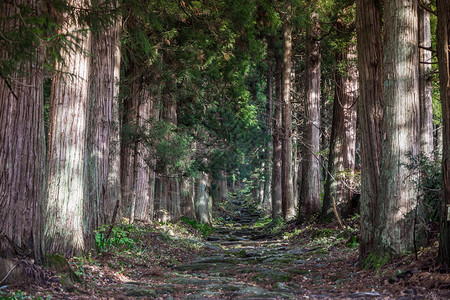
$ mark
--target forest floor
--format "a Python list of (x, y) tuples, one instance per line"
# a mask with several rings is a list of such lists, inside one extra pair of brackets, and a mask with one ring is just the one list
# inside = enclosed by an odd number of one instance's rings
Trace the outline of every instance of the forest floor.
[(418, 252), (418, 260), (412, 255), (383, 266), (377, 270), (364, 270), (358, 264), (356, 218), (346, 220), (347, 230), (340, 230), (335, 224), (321, 225), (288, 225), (261, 217), (260, 212), (252, 205), (246, 205), (235, 199), (220, 207), (214, 229), (188, 220), (183, 223), (158, 225), (124, 225), (116, 227), (107, 242), (100, 242), (101, 254), (95, 257), (76, 258), (69, 262), (72, 270), (50, 267), (46, 268), (47, 285), (21, 284), (11, 284), (0, 287), (0, 299), (203, 299), (410, 299), (450, 299), (450, 274), (440, 272), (434, 263), (437, 249), (436, 243)]

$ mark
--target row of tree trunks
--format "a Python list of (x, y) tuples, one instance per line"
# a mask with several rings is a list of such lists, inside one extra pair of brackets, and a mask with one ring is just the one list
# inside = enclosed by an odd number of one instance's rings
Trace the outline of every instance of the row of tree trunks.
[(303, 162), (302, 169), (302, 176), (300, 194), (301, 208), (298, 215), (299, 221), (309, 220), (320, 212), (320, 165), (317, 155), (320, 149), (320, 119), (321, 87), (321, 69), (320, 36), (321, 30), (319, 22), (319, 16), (314, 12), (311, 17), (312, 21), (311, 27), (307, 33), (306, 44), (306, 93), (305, 114), (306, 118), (305, 122), (302, 157)]
[[(43, 75), (42, 64), (38, 61), (33, 63), (25, 63), (19, 66), (19, 71), (10, 75), (11, 80), (5, 81), (5, 77), (0, 78), (0, 101), (2, 105), (0, 112), (0, 208), (0, 221), (0, 257), (14, 257), (18, 256), (34, 258), (38, 263), (41, 258), (41, 204), (43, 197), (43, 190), (45, 170), (44, 108), (43, 91)], [(5, 31), (13, 31), (18, 30), (20, 24), (17, 18), (9, 19), (20, 11), (19, 5), (27, 5), (39, 11), (38, 1), (30, 0), (21, 0), (13, 2), (1, 2), (0, 7), (1, 20), (6, 22), (0, 25)], [(0, 60), (8, 60), (7, 54), (0, 49)], [(36, 55), (39, 55), (39, 48), (36, 48)]]
[(441, 210), (440, 233), (440, 238), (439, 255), (438, 260), (447, 267), (450, 267), (450, 180), (450, 48), (450, 0), (437, 0), (438, 17), (437, 32), (437, 49), (439, 65), (440, 94), (442, 106), (443, 120), (443, 146), (442, 169), (442, 193)]

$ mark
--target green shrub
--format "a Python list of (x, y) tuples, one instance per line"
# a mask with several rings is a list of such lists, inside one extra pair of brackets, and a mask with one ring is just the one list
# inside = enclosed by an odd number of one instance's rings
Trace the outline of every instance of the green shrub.
[(210, 225), (198, 222), (199, 221), (183, 216), (182, 215), (181, 220), (184, 224), (188, 225), (194, 229), (200, 232), (200, 234), (204, 237), (210, 236), (214, 231), (214, 230)]
[(113, 247), (125, 247), (129, 249), (133, 249), (136, 245), (137, 241), (130, 236), (137, 231), (133, 224), (125, 225), (127, 224), (122, 224), (117, 226), (112, 227), (110, 235), (107, 239), (106, 235), (109, 229), (109, 226), (103, 226), (98, 229), (95, 233), (95, 239), (97, 246), (101, 252), (106, 252)]

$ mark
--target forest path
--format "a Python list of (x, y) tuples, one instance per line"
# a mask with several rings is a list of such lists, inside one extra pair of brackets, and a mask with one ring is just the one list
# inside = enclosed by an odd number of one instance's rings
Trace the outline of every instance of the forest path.
[(227, 210), (229, 214), (221, 225), (215, 227), (215, 232), (202, 246), (213, 250), (206, 256), (200, 256), (188, 263), (174, 266), (165, 273), (165, 281), (146, 286), (139, 282), (129, 283), (120, 287), (127, 290), (126, 296), (138, 298), (181, 299), (297, 299), (340, 298), (373, 298), (382, 297), (380, 293), (372, 291), (372, 288), (363, 284), (364, 293), (353, 282), (358, 274), (349, 270), (355, 270), (354, 259), (347, 259), (352, 252), (348, 251), (344, 254), (335, 252), (330, 245), (320, 244), (313, 245), (297, 244), (285, 239), (276, 239), (267, 234), (267, 228), (258, 225), (262, 217), (254, 207), (245, 205), (233, 199)]

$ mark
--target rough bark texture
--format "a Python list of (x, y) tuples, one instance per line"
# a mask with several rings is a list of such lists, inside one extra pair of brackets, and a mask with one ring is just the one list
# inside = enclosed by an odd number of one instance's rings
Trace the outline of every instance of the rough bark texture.
[(136, 147), (135, 168), (136, 168), (134, 182), (135, 186), (134, 201), (135, 204), (134, 209), (134, 220), (145, 221), (150, 220), (150, 207), (153, 206), (153, 199), (150, 194), (152, 188), (150, 187), (151, 180), (151, 176), (149, 150), (149, 145), (145, 143), (145, 137), (151, 128), (151, 118), (153, 106), (153, 99), (150, 91), (146, 88), (141, 86), (138, 93), (139, 97), (138, 120), (138, 131), (142, 136), (137, 143)]
[(91, 38), (91, 47), (92, 55), (91, 59), (90, 88), (89, 101), (91, 105), (89, 115), (88, 153), (89, 157), (88, 167), (89, 185), (89, 210), (94, 214), (93, 226), (95, 229), (106, 223), (111, 219), (114, 208), (116, 204), (115, 198), (109, 198), (108, 189), (108, 176), (110, 168), (110, 150), (115, 148), (110, 144), (113, 121), (113, 104), (116, 100), (118, 96), (116, 70), (121, 67), (115, 52), (119, 50), (116, 45), (119, 37), (118, 32), (119, 28), (114, 25), (104, 31), (98, 33)]
[(450, 55), (449, 51), (450, 37), (450, 0), (437, 0), (438, 15), (437, 36), (437, 48), (439, 64), (440, 94), (442, 106), (443, 120), (443, 149), (442, 172), (442, 188), (440, 238), (439, 255), (438, 260), (446, 266), (450, 267), (450, 220), (449, 216), (450, 204)]
[(205, 172), (201, 172), (200, 177), (197, 179), (195, 195), (195, 211), (197, 220), (202, 223), (207, 224), (211, 224), (211, 208), (212, 210), (211, 202), (211, 198), (209, 194), (209, 175)]
[(273, 54), (273, 46), (271, 42), (269, 42), (269, 55), (267, 76), (266, 105), (266, 115), (267, 132), (270, 137), (267, 143), (266, 149), (267, 157), (265, 165), (264, 197), (262, 207), (264, 211), (270, 211), (272, 206), (272, 197), (271, 192), (272, 188), (273, 150), (273, 139), (272, 141), (273, 133), (273, 86), (274, 68), (272, 60)]
[(224, 171), (220, 171), (219, 188), (220, 194), (219, 201), (222, 203), (226, 202), (228, 198), (228, 190), (227, 177), (227, 173)]
[(118, 216), (122, 216), (120, 210), (122, 199), (120, 173), (121, 175), (120, 162), (121, 139), (120, 134), (121, 130), (120, 113), (119, 90), (121, 55), (121, 51), (119, 43), (121, 32), (122, 23), (121, 20), (117, 20), (114, 25), (114, 36), (115, 42), (114, 47), (116, 48), (114, 52), (114, 83), (113, 92), (114, 96), (112, 106), (112, 111), (111, 128), (109, 148), (109, 162), (108, 181), (107, 198), (108, 200), (104, 207), (104, 213), (106, 222), (111, 224), (115, 222)]
[(273, 161), (272, 184), (272, 217), (273, 219), (282, 217), (282, 144), (282, 109), (281, 84), (282, 64), (281, 57), (276, 56), (276, 61), (275, 86), (276, 87), (275, 96), (276, 94), (275, 103), (273, 134)]
[(301, 188), (300, 195), (301, 208), (299, 212), (299, 220), (301, 221), (309, 219), (320, 212), (320, 166), (317, 154), (320, 149), (320, 116), (321, 90), (320, 86), (321, 76), (321, 65), (320, 42), (318, 39), (320, 34), (320, 28), (317, 14), (312, 14), (313, 23), (307, 35), (306, 46), (306, 79), (305, 128), (302, 159), (303, 159)]
[[(169, 216), (169, 220), (178, 220), (181, 215), (181, 203), (179, 185), (178, 178), (174, 178), (170, 172), (169, 168), (166, 166), (164, 173), (167, 177), (168, 198), (166, 199), (167, 203), (167, 209)], [(175, 100), (169, 95), (165, 95), (164, 100), (164, 106), (163, 117), (165, 121), (171, 123), (176, 126), (178, 122), (177, 109), (177, 104)]]
[(378, 194), (379, 180), (379, 167), (381, 159), (382, 116), (383, 104), (382, 59), (382, 43), (381, 32), (382, 28), (381, 15), (381, 0), (359, 0), (357, 3), (357, 43), (359, 76), (360, 94), (358, 102), (358, 113), (361, 143), (361, 157), (362, 161), (361, 168), (360, 227), (360, 256), (362, 260), (371, 252), (373, 245), (373, 236), (375, 228), (375, 220)]
[(356, 54), (356, 46), (349, 44), (346, 49), (336, 55), (336, 64), (339, 66), (344, 66), (345, 70), (335, 70), (335, 94), (333, 106), (333, 116), (327, 176), (322, 213), (324, 217), (331, 216), (333, 212), (332, 199), (334, 198), (340, 214), (347, 217), (351, 210), (353, 192), (356, 140), (356, 121), (357, 113), (356, 108), (356, 103), (358, 95), (358, 72), (355, 64)]
[(123, 105), (124, 109), (123, 116), (122, 137), (123, 137), (121, 145), (121, 163), (120, 167), (121, 171), (121, 188), (122, 200), (121, 209), (123, 217), (133, 221), (134, 217), (133, 194), (135, 187), (135, 167), (137, 144), (135, 140), (130, 137), (130, 133), (136, 130), (138, 119), (138, 106), (139, 104), (137, 92), (140, 88), (136, 78), (131, 75), (135, 74), (139, 74), (138, 69), (133, 65), (126, 73), (126, 77), (129, 78), (128, 83), (129, 83), (130, 95), (124, 99)]
[[(89, 95), (90, 43), (90, 33), (73, 33), (83, 28), (67, 15), (67, 22), (62, 30), (62, 34), (71, 33), (80, 39), (78, 43), (80, 49), (63, 51), (61, 55), (63, 61), (56, 66), (58, 71), (53, 79), (48, 150), (48, 165), (47, 180), (48, 196), (45, 206), (46, 221), (44, 235), (46, 252), (62, 254), (68, 257), (85, 253), (94, 246), (93, 233), (93, 212), (88, 210), (90, 206), (89, 201), (87, 175), (87, 146)], [(69, 1), (69, 5), (84, 7), (84, 2), (79, 0)]]
[(416, 246), (417, 232), (419, 225), (416, 221), (418, 194), (417, 180), (419, 171), (409, 169), (410, 155), (415, 156), (420, 153), (420, 116), (418, 80), (418, 28), (417, 1), (405, 1), (391, 0), (385, 2), (384, 53), (383, 75), (384, 81), (383, 93), (384, 105), (382, 156), (380, 171), (380, 179), (374, 254), (382, 257), (399, 255), (414, 250)]
[(195, 213), (195, 208), (194, 204), (195, 196), (195, 179), (193, 178), (185, 178), (182, 182), (181, 192), (182, 194), (183, 199), (182, 203), (183, 203), (182, 209), (183, 216), (193, 219), (195, 219), (196, 218)]
[[(17, 73), (9, 75), (14, 79), (10, 81), (12, 92), (9, 88), (3, 78), (0, 78), (0, 214), (0, 257), (10, 257), (21, 256), (32, 258), (39, 262), (41, 258), (41, 201), (43, 197), (45, 144), (44, 130), (43, 75), (41, 63), (37, 62), (21, 64)], [(6, 24), (6, 19), (17, 13), (19, 9), (14, 5), (4, 2), (0, 6), (0, 14), (5, 23), (1, 24), (2, 29), (11, 30), (17, 30), (20, 25), (17, 20), (10, 20)], [(37, 9), (36, 1), (32, 0), (14, 1), (15, 4), (28, 5)], [(7, 59), (7, 54), (0, 50), (0, 60)]]
[(282, 89), (282, 140), (282, 204), (283, 218), (286, 220), (292, 220), (296, 215), (293, 194), (292, 167), (292, 125), (291, 90), (291, 80), (292, 58), (292, 26), (286, 21), (283, 27), (283, 39), (284, 43), (283, 54)]
[[(432, 61), (430, 16), (429, 12), (419, 7), (418, 13), (419, 19), (419, 53), (420, 57), (419, 72), (419, 79), (420, 125), (421, 153), (430, 159), (433, 152), (433, 122), (432, 99), (432, 79), (431, 75), (432, 65), (430, 64)], [(429, 0), (424, 0), (423, 3), (427, 5), (429, 4)], [(425, 48), (429, 48), (431, 50), (423, 49)]]

